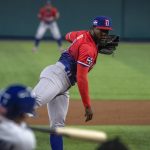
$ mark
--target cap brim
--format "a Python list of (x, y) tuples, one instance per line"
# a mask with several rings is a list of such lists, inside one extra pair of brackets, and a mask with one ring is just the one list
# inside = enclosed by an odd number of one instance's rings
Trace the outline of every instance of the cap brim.
[(110, 27), (101, 27), (97, 26), (96, 28), (98, 28), (104, 30), (112, 30), (112, 28)]

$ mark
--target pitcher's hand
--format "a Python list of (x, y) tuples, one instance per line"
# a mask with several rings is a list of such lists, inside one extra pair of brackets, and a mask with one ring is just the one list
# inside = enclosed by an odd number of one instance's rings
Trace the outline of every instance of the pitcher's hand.
[(86, 107), (85, 110), (85, 115), (86, 119), (85, 122), (92, 120), (93, 117), (93, 113), (91, 107)]

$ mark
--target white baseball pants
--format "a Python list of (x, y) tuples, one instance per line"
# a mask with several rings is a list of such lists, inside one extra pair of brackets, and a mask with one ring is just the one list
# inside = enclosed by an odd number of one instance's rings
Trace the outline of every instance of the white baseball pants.
[(46, 22), (41, 21), (37, 30), (36, 37), (38, 39), (42, 39), (46, 31), (49, 30), (51, 32), (52, 36), (55, 40), (59, 40), (61, 37), (61, 35), (56, 21), (53, 22), (49, 24), (44, 23)]
[(33, 90), (32, 92), (36, 99), (36, 102), (38, 106), (43, 106), (41, 105), (47, 104), (48, 113), (50, 122), (50, 127), (53, 128), (58, 127), (62, 127), (65, 125), (65, 121), (68, 110), (69, 102), (69, 94), (68, 90), (71, 86), (70, 82), (67, 75), (65, 71), (65, 68), (63, 64), (59, 62), (58, 61), (55, 65), (51, 65), (47, 67), (42, 71), (40, 76), (40, 80)]

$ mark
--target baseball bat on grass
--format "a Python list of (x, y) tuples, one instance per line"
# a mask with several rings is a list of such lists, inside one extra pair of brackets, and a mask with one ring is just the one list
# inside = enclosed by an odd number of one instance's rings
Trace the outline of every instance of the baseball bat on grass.
[(65, 136), (70, 138), (74, 138), (78, 139), (91, 141), (101, 143), (101, 142), (105, 142), (107, 140), (107, 136), (105, 132), (101, 131), (89, 130), (84, 129), (80, 129), (68, 127), (59, 127), (55, 129), (52, 129), (40, 127), (30, 126), (31, 129), (35, 131), (41, 131), (39, 132), (49, 133)]

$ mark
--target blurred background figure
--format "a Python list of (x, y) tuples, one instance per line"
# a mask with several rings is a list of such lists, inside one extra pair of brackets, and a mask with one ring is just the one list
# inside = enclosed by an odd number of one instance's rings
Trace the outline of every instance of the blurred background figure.
[(35, 137), (33, 133), (30, 129), (27, 128), (25, 121), (28, 113), (32, 115), (34, 107), (35, 101), (35, 100), (31, 95), (30, 90), (26, 87), (22, 85), (12, 85), (3, 90), (0, 94), (0, 142), (0, 149), (3, 150), (34, 150), (36, 146), (36, 141)]
[(40, 9), (39, 14), (38, 12), (38, 17), (40, 21), (39, 28), (38, 26), (37, 32), (35, 38), (35, 45), (33, 49), (33, 52), (37, 51), (39, 44), (40, 40), (42, 39), (44, 35), (47, 30), (50, 30), (53, 39), (56, 40), (57, 43), (60, 51), (62, 51), (63, 50), (62, 45), (62, 39), (61, 35), (57, 22), (56, 22), (60, 15), (56, 7), (52, 6), (51, 2), (49, 1), (47, 1), (46, 5)]
[(116, 139), (110, 140), (100, 145), (96, 150), (129, 150), (126, 145), (122, 142), (121, 142), (119, 138), (114, 138)]

